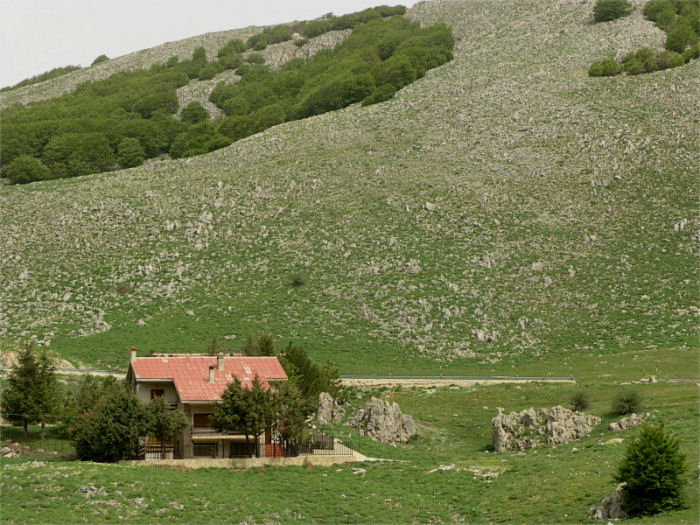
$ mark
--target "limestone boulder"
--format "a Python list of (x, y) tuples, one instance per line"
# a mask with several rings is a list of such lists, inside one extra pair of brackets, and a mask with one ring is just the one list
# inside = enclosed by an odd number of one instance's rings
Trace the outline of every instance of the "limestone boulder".
[(363, 408), (359, 409), (350, 421), (349, 425), (358, 429), (359, 433), (379, 442), (393, 444), (407, 442), (411, 436), (418, 435), (419, 431), (412, 417), (402, 413), (399, 405), (373, 397)]
[(498, 414), (492, 419), (493, 435), (493, 447), (498, 452), (510, 450), (524, 450), (544, 445), (560, 445), (587, 436), (601, 420), (596, 416), (570, 410), (560, 406), (547, 409), (540, 409), (538, 413), (533, 407), (522, 411), (505, 414), (502, 408), (498, 408)]
[(317, 421), (322, 424), (335, 423), (341, 423), (344, 418), (344, 414), (338, 402), (328, 393), (322, 392), (319, 396), (317, 411)]
[(611, 423), (608, 427), (608, 430), (613, 431), (619, 431), (634, 427), (638, 425), (644, 421), (643, 417), (635, 413), (632, 414), (619, 420), (619, 421)]
[(589, 515), (592, 519), (601, 520), (624, 519), (628, 516), (622, 507), (622, 491), (626, 484), (627, 483), (622, 483), (617, 486), (615, 491), (612, 495), (607, 497), (602, 500), (601, 505), (592, 507), (589, 510)]

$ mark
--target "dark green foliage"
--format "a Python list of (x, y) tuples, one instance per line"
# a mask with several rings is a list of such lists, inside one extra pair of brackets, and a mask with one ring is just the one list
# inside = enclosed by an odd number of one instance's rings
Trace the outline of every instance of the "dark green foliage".
[(288, 382), (283, 382), (273, 394), (273, 409), (272, 428), (278, 431), (285, 447), (293, 447), (310, 432), (306, 422), (316, 409), (316, 401), (304, 398), (295, 384)]
[(115, 160), (113, 151), (106, 136), (101, 133), (67, 133), (51, 138), (44, 149), (43, 156), (44, 161), (55, 177), (70, 177), (105, 171), (115, 167)]
[[(267, 45), (289, 40), (295, 32), (309, 36), (332, 30), (354, 28), (350, 37), (334, 49), (321, 51), (310, 60), (294, 59), (275, 72), (262, 64), (264, 56), (251, 52), (245, 60), (240, 53), (248, 48), (241, 40), (232, 40), (219, 50), (215, 61), (207, 63), (206, 50), (201, 47), (194, 50), (191, 59), (181, 61), (175, 56), (148, 69), (119, 73), (102, 80), (81, 84), (72, 93), (26, 106), (13, 106), (3, 111), (0, 123), (3, 132), (2, 171), (5, 175), (10, 164), (19, 156), (33, 157), (49, 169), (49, 175), (35, 162), (24, 159), (15, 167), (16, 181), (75, 176), (138, 165), (143, 161), (133, 139), (137, 139), (146, 159), (167, 153), (176, 158), (209, 152), (283, 122), (341, 108), (360, 101), (369, 104), (390, 98), (396, 90), (424, 75), (426, 71), (451, 59), (454, 42), (449, 28), (441, 23), (425, 29), (400, 16), (406, 8), (383, 6), (348, 15), (267, 28), (252, 40)], [(215, 126), (203, 119), (199, 108), (191, 114), (185, 107), (182, 120), (173, 118), (179, 108), (176, 89), (196, 78), (205, 80), (213, 78), (224, 69), (235, 69), (242, 80), (231, 84), (218, 84), (209, 99), (224, 111), (226, 118)]]
[(162, 397), (157, 397), (151, 401), (147, 408), (148, 425), (149, 425), (148, 431), (150, 435), (154, 436), (161, 444), (162, 457), (165, 457), (166, 445), (178, 436), (188, 426), (188, 418), (183, 412), (176, 410), (171, 410)]
[(612, 408), (613, 412), (618, 415), (623, 415), (642, 412), (643, 404), (641, 395), (635, 391), (623, 391), (618, 393), (613, 401)]
[(658, 53), (646, 47), (623, 57), (621, 64), (615, 64), (613, 59), (608, 59), (598, 62), (594, 62), (589, 69), (589, 76), (611, 76), (623, 71), (630, 75), (636, 75), (680, 66), (700, 56), (697, 45), (700, 38), (700, 3), (696, 0), (650, 0), (644, 7), (643, 12), (646, 17), (651, 20), (661, 29), (666, 32), (665, 52)]
[(17, 362), (11, 369), (3, 386), (2, 397), (0, 404), (3, 418), (15, 425), (22, 425), (26, 436), (29, 424), (41, 423), (43, 440), (43, 429), (45, 424), (55, 419), (58, 406), (60, 392), (51, 359), (45, 351), (37, 352), (31, 343), (19, 352)]
[(276, 355), (273, 335), (267, 332), (263, 332), (258, 335), (247, 335), (245, 340), (243, 343), (241, 350), (244, 355), (251, 356), (272, 356)]
[(303, 348), (290, 342), (280, 356), (280, 360), (287, 373), (290, 382), (296, 385), (302, 397), (315, 403), (320, 393), (327, 392), (335, 398), (341, 400), (345, 398), (345, 391), (340, 382), (338, 369), (332, 363), (328, 362), (322, 367), (314, 363)]
[(223, 69), (228, 70), (235, 70), (243, 64), (243, 57), (239, 54), (228, 54), (220, 57), (217, 61)]
[(109, 61), (109, 57), (107, 55), (103, 54), (95, 58), (91, 64), (91, 66), (93, 66)]
[(138, 139), (130, 137), (124, 137), (119, 143), (117, 150), (117, 160), (120, 166), (126, 168), (136, 167), (142, 165), (145, 159), (145, 154), (144, 149)]
[(150, 428), (148, 411), (124, 383), (115, 381), (104, 383), (95, 406), (76, 417), (71, 433), (71, 438), (80, 459), (101, 462), (113, 462), (134, 457), (138, 454), (140, 439), (148, 434)]
[(683, 476), (687, 468), (685, 464), (685, 456), (680, 452), (678, 439), (661, 426), (644, 426), (638, 436), (629, 446), (615, 476), (615, 481), (627, 483), (622, 492), (623, 508), (631, 517), (655, 514), (684, 507), (683, 488), (685, 481)]
[(263, 55), (259, 53), (251, 53), (245, 57), (245, 61), (251, 64), (263, 64), (265, 63), (265, 59)]
[(181, 113), (181, 119), (185, 122), (189, 123), (194, 124), (208, 120), (210, 116), (209, 112), (208, 112), (200, 102), (193, 101), (184, 108)]
[(659, 70), (668, 69), (678, 67), (686, 63), (685, 57), (683, 55), (673, 51), (666, 51), (659, 53), (656, 57), (656, 68)]
[(362, 105), (366, 106), (374, 104), (388, 100), (394, 97), (396, 89), (393, 85), (389, 84), (384, 85), (379, 87), (374, 92), (364, 99), (362, 101)]
[(633, 11), (633, 7), (628, 0), (597, 0), (593, 10), (595, 22), (602, 22), (611, 21), (628, 15)]
[(213, 78), (220, 73), (225, 69), (224, 65), (217, 62), (207, 63), (200, 71), (199, 76), (199, 80), (208, 80)]
[(597, 77), (604, 76), (613, 76), (618, 74), (623, 71), (622, 66), (613, 58), (611, 57), (606, 59), (592, 63), (588, 71), (589, 76)]
[(13, 183), (18, 184), (50, 179), (52, 174), (47, 167), (39, 160), (29, 155), (20, 155), (13, 160), (4, 171), (3, 175)]
[(679, 53), (683, 53), (687, 47), (694, 45), (698, 42), (698, 35), (691, 24), (690, 20), (681, 19), (672, 26), (667, 33), (667, 36), (665, 44), (666, 49)]
[(0, 91), (5, 91), (34, 84), (56, 78), (77, 70), (82, 68), (79, 66), (66, 66), (64, 67), (59, 67), (43, 73), (21, 81), (15, 85), (3, 88)]
[(211, 421), (214, 428), (221, 432), (242, 432), (246, 437), (247, 442), (253, 441), (267, 428), (271, 427), (276, 414), (274, 403), (273, 393), (264, 387), (256, 375), (250, 387), (243, 386), (239, 379), (235, 378), (228, 386), (222, 397), (221, 403), (216, 405)]
[(232, 141), (220, 133), (215, 125), (208, 121), (206, 121), (192, 126), (189, 130), (177, 136), (173, 142), (170, 149), (170, 155), (174, 158), (188, 157), (205, 153), (216, 150), (229, 144)]
[(591, 407), (590, 397), (588, 393), (584, 391), (578, 391), (572, 395), (571, 402), (572, 410), (577, 411), (585, 411)]

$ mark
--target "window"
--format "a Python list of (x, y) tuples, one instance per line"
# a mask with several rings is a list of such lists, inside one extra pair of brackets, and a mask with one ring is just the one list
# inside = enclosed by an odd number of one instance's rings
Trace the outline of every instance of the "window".
[(150, 393), (150, 397), (152, 400), (157, 398), (161, 398), (164, 397), (164, 390), (162, 389), (151, 389)]
[(211, 417), (214, 415), (210, 413), (205, 413), (203, 414), (193, 414), (193, 427), (198, 428), (207, 428), (211, 427)]
[(218, 447), (216, 442), (211, 443), (193, 443), (193, 457), (205, 457), (216, 458), (218, 455)]

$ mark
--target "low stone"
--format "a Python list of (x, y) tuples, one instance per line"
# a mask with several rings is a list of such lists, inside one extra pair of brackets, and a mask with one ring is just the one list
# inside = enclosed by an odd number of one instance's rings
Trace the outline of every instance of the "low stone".
[(366, 473), (366, 469), (357, 467), (356, 467), (352, 469), (352, 473), (357, 476), (360, 477), (364, 477), (364, 476)]
[(622, 508), (622, 491), (626, 484), (627, 483), (621, 483), (616, 488), (615, 492), (610, 496), (603, 499), (601, 505), (589, 508), (589, 516), (593, 519), (599, 520), (624, 519), (628, 516)]
[(611, 423), (608, 427), (608, 430), (616, 432), (637, 426), (644, 421), (643, 417), (634, 413), (616, 422)]

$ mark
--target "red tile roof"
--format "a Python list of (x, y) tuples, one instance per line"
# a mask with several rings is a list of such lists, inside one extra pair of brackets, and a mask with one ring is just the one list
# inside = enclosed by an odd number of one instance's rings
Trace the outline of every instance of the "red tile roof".
[[(228, 384), (236, 377), (246, 386), (250, 387), (255, 376), (259, 377), (264, 387), (269, 387), (269, 380), (287, 380), (287, 375), (276, 357), (224, 356), (224, 370), (217, 370), (217, 357), (208, 355), (185, 355), (136, 358), (131, 364), (136, 379), (157, 379), (172, 380), (182, 402), (205, 401), (219, 401)], [(209, 368), (214, 366), (214, 383), (209, 382)]]

